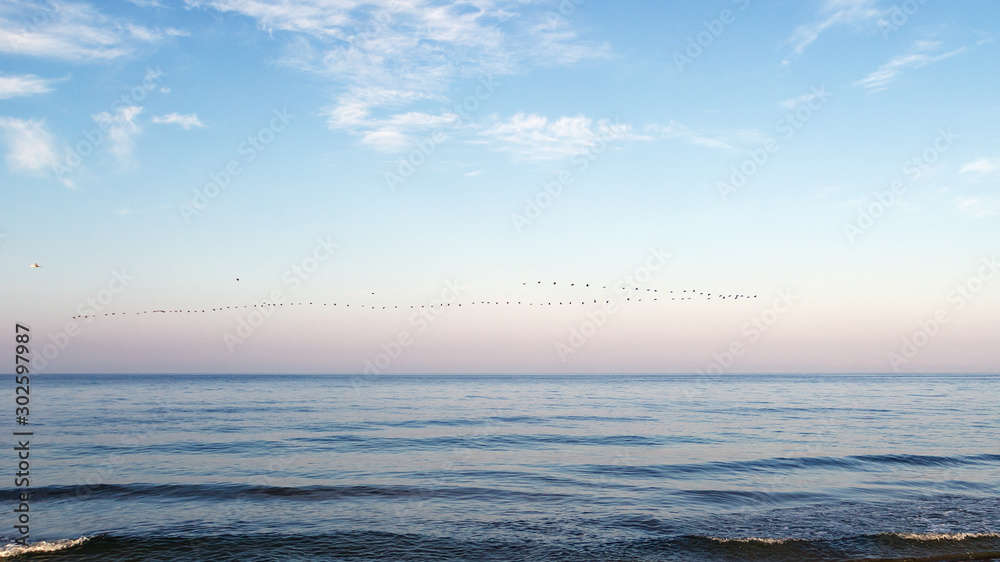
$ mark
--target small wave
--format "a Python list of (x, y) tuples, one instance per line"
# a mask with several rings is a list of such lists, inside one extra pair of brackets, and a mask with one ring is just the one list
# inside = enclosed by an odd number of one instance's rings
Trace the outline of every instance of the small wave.
[(767, 545), (779, 545), (797, 542), (805, 542), (805, 539), (789, 538), (768, 538), (756, 537), (734, 538), (704, 537), (714, 541), (724, 543), (753, 543)]
[(790, 537), (728, 537), (692, 535), (677, 540), (672, 543), (686, 552), (697, 553), (699, 559), (714, 560), (744, 559), (749, 560), (807, 560), (871, 562), (940, 562), (964, 560), (1000, 560), (996, 539), (1000, 534), (991, 532), (981, 533), (926, 533), (900, 532), (877, 534), (818, 538)]
[(880, 464), (896, 464), (931, 467), (938, 466), (961, 466), (975, 464), (994, 463), (1000, 460), (1000, 455), (992, 454), (985, 454), (947, 457), (928, 455), (898, 454), (888, 454), (884, 455), (861, 455), (848, 457), (865, 463)]
[[(884, 562), (932, 562), (998, 559), (1000, 554), (995, 547), (997, 533), (893, 533), (822, 538), (748, 536), (734, 537), (694, 535), (584, 540), (570, 544), (559, 539), (526, 541), (514, 536), (474, 537), (442, 537), (431, 534), (352, 530), (309, 535), (268, 533), (168, 536), (147, 535), (133, 536), (98, 535), (91, 539), (64, 540), (5, 549), (2, 556), (10, 557), (28, 553), (48, 553), (83, 545), (61, 556), (81, 561), (140, 560), (151, 562), (172, 562), (176, 560), (211, 560), (222, 562), (295, 559), (304, 560), (361, 559), (373, 561), (412, 562), (455, 560), (484, 560), (520, 562), (551, 560), (603, 561), (608, 559), (647, 560), (794, 560)], [(920, 537), (909, 541), (903, 537)], [(959, 542), (948, 542), (949, 537)]]
[[(579, 472), (619, 475), (625, 477), (688, 479), (701, 479), (708, 475), (721, 474), (772, 474), (776, 472), (789, 473), (800, 470), (832, 470), (854, 472), (882, 471), (886, 465), (905, 465), (917, 467), (956, 467), (988, 465), (1000, 462), (1000, 455), (989, 454), (953, 456), (953, 457), (912, 455), (865, 455), (841, 457), (779, 457), (740, 461), (717, 461), (701, 463), (645, 465), (641, 466), (596, 464), (579, 465), (573, 469)], [(678, 442), (685, 442), (683, 438), (674, 438)]]
[(1000, 533), (894, 533), (893, 535), (902, 539), (922, 541), (961, 541), (970, 539), (989, 538), (1000, 538)]
[(32, 553), (48, 553), (63, 550), (83, 544), (89, 540), (89, 537), (81, 536), (80, 538), (74, 539), (63, 539), (52, 541), (42, 541), (25, 546), (10, 543), (0, 549), (0, 558), (7, 558)]
[(778, 505), (799, 502), (817, 502), (829, 499), (827, 495), (815, 492), (774, 492), (735, 490), (725, 490), (710, 489), (706, 490), (679, 490), (673, 493), (683, 499), (701, 504), (737, 506), (764, 505)]
[[(448, 498), (460, 500), (492, 501), (501, 496), (507, 499), (517, 498), (526, 501), (548, 501), (565, 499), (568, 495), (549, 492), (532, 492), (488, 487), (454, 486), (421, 487), (397, 485), (318, 485), (299, 487), (233, 484), (158, 484), (132, 483), (128, 484), (98, 484), (82, 486), (53, 485), (33, 489), (42, 501), (56, 501), (70, 499), (109, 500), (121, 501), (127, 499), (143, 500), (156, 498), (182, 500), (191, 499), (225, 501), (253, 500), (264, 501), (276, 498), (292, 501), (332, 501), (362, 497), (402, 498)], [(17, 490), (0, 490), (0, 500), (13, 498)]]
[[(963, 541), (973, 539), (979, 539), (1000, 538), (1000, 533), (987, 532), (983, 533), (970, 533), (959, 532), (955, 533), (885, 533), (873, 537), (893, 537), (906, 540), (923, 541)], [(721, 543), (753, 543), (771, 545), (777, 545), (798, 542), (815, 542), (817, 539), (789, 538), (739, 537), (735, 538), (729, 538), (706, 536), (705, 538)]]

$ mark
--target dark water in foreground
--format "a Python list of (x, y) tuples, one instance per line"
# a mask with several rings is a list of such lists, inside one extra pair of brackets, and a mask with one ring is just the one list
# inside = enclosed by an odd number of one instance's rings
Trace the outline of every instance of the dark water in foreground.
[[(26, 553), (8, 545), (1, 555), (16, 560), (834, 560), (877, 559), (955, 560), (1000, 558), (1000, 379), (996, 376), (826, 376), (744, 375), (711, 380), (695, 376), (386, 376), (41, 376), (31, 380), (31, 542), (48, 541)], [(1, 489), (0, 534), (8, 543), (13, 537), (15, 494), (12, 475)], [(15, 473), (14, 438), (8, 433), (7, 453), (0, 455), (4, 474)]]

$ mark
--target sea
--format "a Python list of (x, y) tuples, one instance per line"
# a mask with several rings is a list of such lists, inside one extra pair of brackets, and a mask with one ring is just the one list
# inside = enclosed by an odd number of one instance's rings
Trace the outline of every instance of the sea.
[[(607, 375), (414, 375), (410, 376), (226, 375), (31, 375), (29, 425), (14, 425), (14, 384), (9, 385), (10, 429), (0, 460), (4, 487), (0, 488), (0, 557), (12, 560), (139, 561), (211, 560), (215, 561), (326, 560), (383, 561), (655, 561), (1000, 560), (1000, 376), (939, 374)], [(30, 486), (15, 486), (20, 438), (11, 432), (30, 430)], [(15, 544), (21, 496), (30, 492), (27, 547)]]

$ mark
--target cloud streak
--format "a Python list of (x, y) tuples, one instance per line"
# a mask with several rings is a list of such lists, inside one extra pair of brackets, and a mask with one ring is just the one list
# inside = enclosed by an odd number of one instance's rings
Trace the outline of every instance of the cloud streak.
[(0, 100), (5, 99), (22, 96), (27, 96), (47, 93), (52, 91), (51, 85), (55, 80), (44, 79), (32, 74), (24, 75), (0, 75)]
[(44, 122), (32, 119), (26, 120), (21, 119), (0, 117), (0, 131), (7, 148), (5, 160), (8, 167), (12, 172), (43, 175), (46, 169), (57, 161), (52, 136), (44, 129)]
[(171, 113), (161, 116), (154, 116), (151, 121), (156, 124), (175, 124), (181, 126), (184, 130), (188, 130), (192, 128), (201, 128), (205, 127), (196, 114), (186, 114)]
[(876, 0), (826, 0), (821, 7), (819, 15), (822, 19), (816, 22), (797, 26), (786, 43), (791, 45), (796, 56), (802, 54), (809, 45), (816, 41), (823, 32), (833, 27), (841, 25), (859, 25), (876, 22), (885, 12), (876, 7)]
[(973, 174), (974, 178), (978, 179), (991, 174), (1000, 170), (1000, 157), (994, 158), (987, 158), (983, 157), (963, 165), (959, 169), (959, 174)]
[(713, 149), (732, 150), (736, 150), (732, 145), (722, 139), (710, 137), (697, 132), (684, 125), (672, 121), (666, 125), (656, 124), (650, 124), (645, 127), (645, 131), (658, 137), (664, 139), (678, 139), (694, 145)]
[(960, 212), (975, 218), (982, 218), (1000, 215), (1000, 200), (994, 199), (989, 199), (976, 196), (970, 197), (959, 197), (957, 207)]
[(608, 120), (595, 121), (582, 115), (573, 117), (563, 116), (551, 122), (546, 117), (535, 114), (519, 113), (504, 121), (498, 121), (479, 134), (496, 142), (500, 150), (512, 153), (519, 160), (552, 160), (583, 153), (603, 142), (635, 138), (629, 125), (618, 124)]
[(160, 31), (118, 20), (105, 15), (88, 4), (72, 2), (50, 2), (44, 6), (24, 0), (7, 0), (0, 4), (0, 54), (33, 56), (77, 62), (103, 62), (126, 56), (134, 52), (136, 43), (145, 43), (157, 41), (164, 36)]
[(921, 41), (916, 43), (913, 50), (910, 54), (894, 57), (864, 78), (855, 84), (874, 92), (882, 91), (888, 88), (889, 84), (900, 74), (907, 69), (921, 68), (951, 57), (965, 51), (964, 46), (942, 54), (934, 55), (927, 51), (935, 51), (941, 43)]
[(134, 145), (134, 137), (142, 131), (135, 122), (135, 118), (142, 112), (143, 107), (133, 106), (127, 106), (117, 109), (115, 113), (103, 112), (92, 116), (94, 120), (100, 125), (101, 129), (106, 131), (111, 143), (108, 151), (121, 160), (127, 162), (131, 156)]

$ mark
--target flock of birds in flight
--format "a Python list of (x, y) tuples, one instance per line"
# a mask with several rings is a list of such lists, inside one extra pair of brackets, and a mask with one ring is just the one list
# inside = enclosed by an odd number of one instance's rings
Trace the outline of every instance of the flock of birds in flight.
[[(203, 313), (270, 307), (299, 306), (326, 306), (350, 308), (353, 303), (356, 309), (385, 310), (429, 308), (430, 309), (451, 307), (500, 305), (509, 306), (563, 306), (580, 305), (610, 303), (612, 298), (594, 298), (591, 294), (587, 298), (579, 297), (562, 300), (549, 298), (513, 299), (471, 301), (467, 302), (414, 305), (377, 305), (354, 302), (350, 303), (340, 302), (324, 303), (314, 302), (264, 303), (209, 308), (185, 309), (159, 309), (130, 313), (135, 315), (144, 314), (174, 314)], [(616, 291), (626, 293), (625, 302), (660, 301), (688, 301), (697, 299), (708, 300), (715, 298), (721, 300), (756, 299), (757, 295), (712, 293), (694, 289), (672, 290), (633, 287), (630, 293), (629, 287), (621, 286)], [(71, 317), (77, 319), (94, 318), (102, 316), (126, 316), (127, 312), (109, 312), (87, 315), (79, 315)], [(597, 285), (569, 283), (564, 285), (586, 289), (597, 290)], [(543, 286), (542, 280), (535, 283), (523, 282), (522, 286)], [(554, 287), (558, 288), (558, 282), (552, 282), (551, 286), (546, 281), (544, 287)], [(603, 285), (599, 288), (606, 291), (609, 286)], [(375, 292), (371, 292), (371, 296), (375, 296)], [(31, 267), (41, 267), (35, 264)]]

